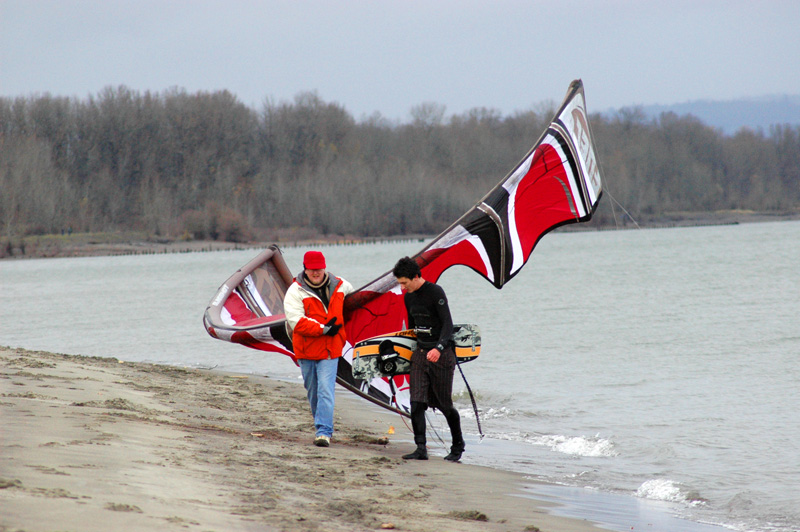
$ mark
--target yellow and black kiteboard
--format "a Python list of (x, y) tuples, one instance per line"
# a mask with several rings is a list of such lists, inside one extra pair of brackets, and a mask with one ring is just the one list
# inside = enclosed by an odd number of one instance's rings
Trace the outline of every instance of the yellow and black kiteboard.
[[(375, 377), (390, 377), (396, 375), (409, 374), (411, 366), (411, 356), (417, 345), (416, 334), (414, 330), (403, 330), (366, 339), (356, 343), (353, 350), (352, 371), (354, 378), (370, 382)], [(455, 324), (452, 338), (458, 363), (468, 362), (478, 357), (481, 347), (481, 339), (479, 327), (473, 324)]]

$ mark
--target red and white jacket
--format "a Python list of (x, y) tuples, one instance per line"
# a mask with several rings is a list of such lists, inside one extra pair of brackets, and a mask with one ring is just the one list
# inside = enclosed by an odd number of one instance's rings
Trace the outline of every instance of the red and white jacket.
[[(284, 311), (291, 331), (294, 354), (299, 359), (323, 360), (341, 357), (346, 340), (343, 313), (344, 297), (354, 291), (350, 283), (328, 272), (331, 285), (331, 295), (327, 309), (321, 300), (306, 283), (303, 273), (297, 277), (287, 290), (284, 300)], [(325, 324), (334, 317), (338, 318), (336, 323), (342, 325), (335, 336), (326, 336), (323, 332)]]

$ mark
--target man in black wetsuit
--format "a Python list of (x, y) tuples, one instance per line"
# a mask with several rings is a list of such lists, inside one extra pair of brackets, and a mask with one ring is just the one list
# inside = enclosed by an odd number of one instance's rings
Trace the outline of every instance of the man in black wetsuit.
[(393, 274), (405, 292), (404, 301), (408, 315), (408, 327), (417, 330), (417, 349), (412, 353), (410, 379), (411, 418), (416, 450), (402, 457), (406, 459), (427, 460), (425, 411), (428, 406), (440, 410), (448, 422), (452, 438), (451, 450), (444, 460), (458, 462), (465, 449), (458, 411), (454, 408), (452, 400), (452, 387), (456, 357), (452, 341), (453, 324), (445, 292), (441, 287), (422, 278), (419, 266), (412, 258), (404, 257), (398, 261), (393, 270)]

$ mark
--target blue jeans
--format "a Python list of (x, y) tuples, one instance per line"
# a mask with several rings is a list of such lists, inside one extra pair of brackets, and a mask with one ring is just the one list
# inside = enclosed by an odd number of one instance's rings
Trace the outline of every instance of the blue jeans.
[(335, 385), (339, 358), (319, 360), (298, 359), (302, 374), (315, 425), (317, 436), (326, 436), (331, 437), (333, 433), (333, 424), (335, 393)]

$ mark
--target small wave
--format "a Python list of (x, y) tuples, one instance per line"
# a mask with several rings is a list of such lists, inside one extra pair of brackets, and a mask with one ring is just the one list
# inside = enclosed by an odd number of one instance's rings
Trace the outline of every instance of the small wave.
[(527, 433), (496, 433), (489, 436), (497, 439), (515, 441), (519, 441), (530, 444), (548, 447), (553, 451), (574, 456), (593, 457), (611, 457), (619, 455), (610, 439), (598, 437), (586, 437), (582, 436), (572, 437), (560, 435), (531, 435)]
[(615, 456), (618, 454), (614, 448), (613, 443), (608, 439), (597, 436), (590, 438), (581, 436), (577, 437), (571, 437), (559, 435), (546, 435), (535, 438), (533, 442), (534, 444), (549, 446), (552, 450), (566, 454), (588, 457), (606, 457)]
[[(490, 419), (503, 419), (511, 417), (515, 415), (515, 411), (506, 407), (501, 407), (497, 408), (489, 408), (485, 410), (479, 410), (479, 415), (481, 420)], [(476, 418), (474, 410), (470, 408), (471, 409), (459, 409), (460, 414), (463, 418), (472, 419)]]
[(696, 491), (692, 490), (686, 490), (680, 483), (667, 479), (653, 479), (645, 482), (639, 487), (636, 493), (636, 497), (670, 502), (685, 503), (694, 506), (704, 505), (707, 501)]

